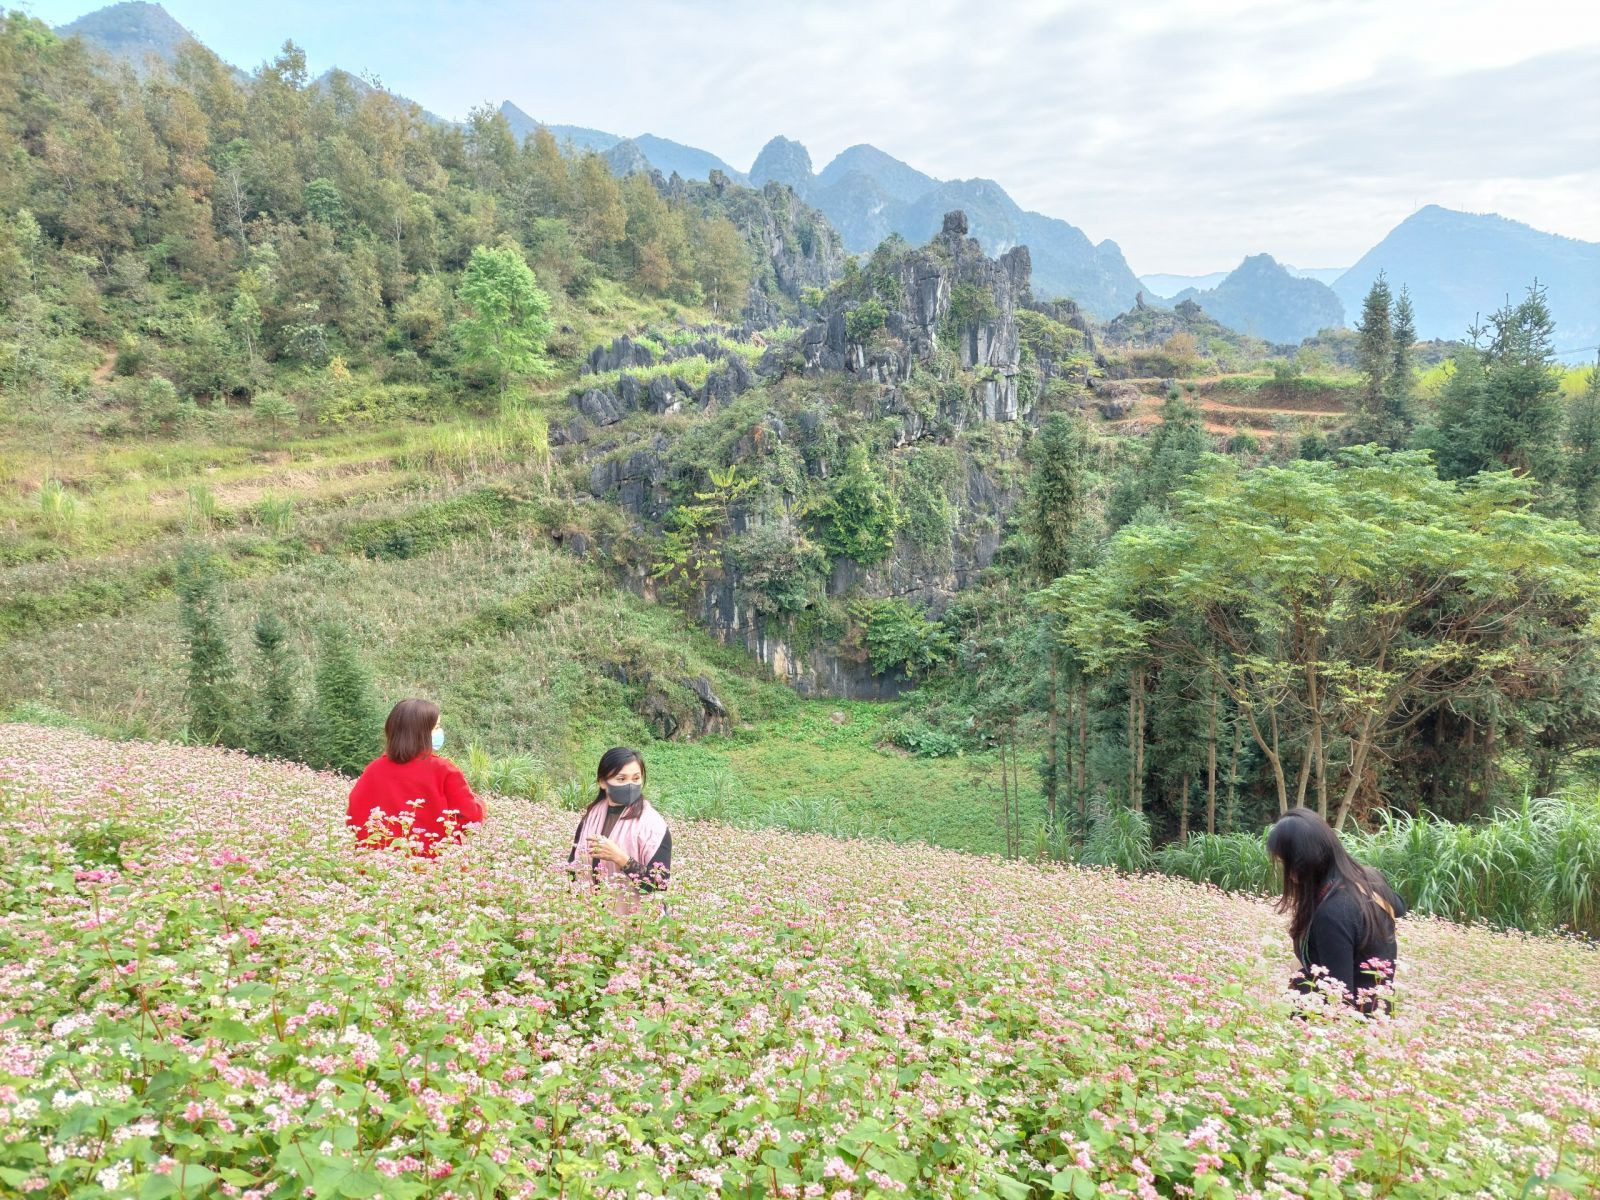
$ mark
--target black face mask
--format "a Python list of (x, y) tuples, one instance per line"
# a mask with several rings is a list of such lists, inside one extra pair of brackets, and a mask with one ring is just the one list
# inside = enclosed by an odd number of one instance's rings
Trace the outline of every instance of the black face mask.
[(605, 787), (608, 804), (618, 807), (627, 807), (638, 801), (642, 794), (642, 784), (607, 784)]

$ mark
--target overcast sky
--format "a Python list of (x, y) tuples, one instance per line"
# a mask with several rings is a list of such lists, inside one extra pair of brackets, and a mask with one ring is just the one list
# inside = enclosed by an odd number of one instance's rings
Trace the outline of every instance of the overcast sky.
[[(1136, 272), (1198, 273), (1229, 268), (1259, 250), (1299, 267), (1347, 266), (1415, 208), (1428, 203), (1501, 214), (1553, 232), (1600, 242), (1600, 5), (1590, 0), (1265, 0), (1134, 0), (1054, 3), (965, 0), (658, 0), (526, 2), (384, 0), (164, 0), (168, 11), (226, 60), (252, 70), (291, 37), (305, 49), (314, 74), (331, 65), (378, 75), (385, 85), (448, 117), (507, 98), (539, 119), (634, 135), (648, 132), (711, 150), (742, 171), (775, 133), (804, 142), (818, 171), (841, 149), (866, 141), (938, 178), (992, 177), (1025, 207), (1074, 222), (1094, 240), (1115, 239)], [(19, 6), (56, 25), (98, 7), (83, 0), (39, 0)]]

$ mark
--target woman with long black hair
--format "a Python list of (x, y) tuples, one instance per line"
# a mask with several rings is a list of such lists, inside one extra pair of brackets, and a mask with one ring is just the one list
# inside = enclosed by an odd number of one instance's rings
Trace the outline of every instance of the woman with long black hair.
[[(1267, 850), (1282, 868), (1283, 889), (1277, 910), (1290, 915), (1290, 932), (1301, 967), (1294, 983), (1303, 990), (1315, 990), (1322, 979), (1337, 980), (1344, 990), (1346, 1002), (1369, 1015), (1381, 1005), (1375, 990), (1392, 983), (1397, 952), (1396, 919), (1407, 911), (1404, 903), (1379, 872), (1352, 859), (1335, 830), (1314, 811), (1300, 806), (1282, 815), (1267, 835)], [(1387, 1000), (1380, 1001), (1385, 1013), (1389, 1009)]]
[(616, 908), (627, 913), (638, 909), (640, 895), (665, 889), (671, 870), (671, 833), (664, 819), (643, 795), (647, 769), (639, 752), (627, 747), (613, 747), (602, 756), (597, 771), (598, 794), (582, 816), (575, 833), (567, 867), (576, 880), (586, 877), (597, 886), (610, 885), (616, 889)]

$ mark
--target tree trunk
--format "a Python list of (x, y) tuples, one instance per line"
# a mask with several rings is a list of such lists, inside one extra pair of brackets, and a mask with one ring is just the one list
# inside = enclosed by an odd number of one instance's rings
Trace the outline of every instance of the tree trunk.
[(1132, 673), (1130, 684), (1129, 717), (1130, 764), (1129, 785), (1130, 806), (1137, 812), (1143, 812), (1144, 736), (1144, 672), (1142, 667)]
[(1013, 717), (1009, 732), (1011, 747), (1013, 818), (1015, 829), (1015, 837), (1014, 842), (1017, 856), (1021, 854), (1021, 840), (1022, 826), (1020, 802), (1020, 759), (1015, 719)]
[(1180, 819), (1179, 836), (1180, 843), (1186, 844), (1189, 834), (1189, 792), (1190, 776), (1186, 771), (1182, 776), (1178, 798)]
[(1216, 833), (1215, 822), (1217, 770), (1217, 713), (1218, 699), (1216, 691), (1212, 688), (1208, 712), (1206, 830), (1208, 836)]
[(1277, 713), (1275, 705), (1270, 712), (1271, 748), (1267, 752), (1273, 770), (1281, 815), (1288, 811), (1287, 787), (1279, 751), (1279, 737)]
[(1351, 761), (1349, 765), (1349, 779), (1333, 824), (1336, 829), (1343, 829), (1353, 801), (1359, 790), (1371, 744), (1371, 731), (1375, 720), (1370, 713), (1364, 720), (1359, 733), (1351, 739)]
[(1233, 723), (1233, 732), (1229, 774), (1228, 794), (1225, 818), (1225, 831), (1230, 833), (1234, 832), (1238, 794), (1238, 767), (1242, 744), (1243, 730), (1236, 711)]
[(1059, 675), (1058, 652), (1053, 643), (1049, 655), (1049, 701), (1047, 747), (1047, 787), (1046, 792), (1047, 810), (1050, 827), (1053, 832), (1057, 825), (1057, 808), (1060, 761), (1058, 728), (1059, 724), (1059, 696), (1058, 689)]

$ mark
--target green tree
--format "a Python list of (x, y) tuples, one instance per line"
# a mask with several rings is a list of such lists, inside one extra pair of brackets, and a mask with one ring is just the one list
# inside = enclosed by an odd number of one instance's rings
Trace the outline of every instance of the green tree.
[(1388, 420), (1391, 385), (1397, 364), (1393, 298), (1384, 273), (1380, 272), (1363, 301), (1362, 314), (1357, 324), (1356, 359), (1363, 381), (1355, 427), (1358, 440), (1381, 440)]
[(714, 313), (720, 314), (726, 306), (736, 310), (742, 305), (750, 285), (751, 271), (750, 248), (742, 234), (726, 217), (715, 215), (700, 222), (694, 245), (695, 276)]
[(1403, 285), (1394, 303), (1392, 329), (1393, 358), (1385, 395), (1385, 416), (1382, 441), (1391, 448), (1399, 448), (1407, 442), (1414, 426), (1415, 356), (1416, 331), (1414, 309), (1407, 287)]
[(1600, 497), (1600, 362), (1588, 370), (1586, 388), (1570, 403), (1566, 423), (1566, 435), (1568, 448), (1567, 483), (1578, 519), (1592, 528), (1596, 521), (1596, 502)]
[(256, 393), (251, 402), (251, 412), (254, 419), (280, 434), (299, 419), (299, 411), (293, 401), (279, 393), (271, 391), (264, 391)]
[(304, 730), (300, 715), (293, 661), (286, 626), (273, 612), (262, 610), (253, 629), (253, 641), (256, 654), (253, 707), (248, 748), (252, 753), (279, 758), (305, 757)]
[(865, 566), (883, 559), (892, 550), (899, 517), (894, 497), (872, 465), (866, 444), (858, 442), (851, 447), (831, 493), (816, 512), (821, 524), (820, 539), (825, 548), (834, 555), (851, 558)]
[(314, 679), (314, 693), (310, 741), (315, 765), (354, 776), (364, 769), (379, 747), (383, 716), (376, 700), (369, 671), (346, 627), (332, 622), (320, 632)]
[(550, 366), (543, 350), (551, 331), (551, 301), (539, 286), (533, 272), (516, 248), (479, 246), (474, 249), (456, 296), (467, 314), (455, 326), (455, 334), (465, 362), (484, 371), (504, 395), (513, 377), (544, 374)]
[(1182, 398), (1168, 397), (1162, 408), (1162, 423), (1146, 441), (1132, 465), (1121, 472), (1108, 505), (1107, 520), (1113, 529), (1132, 521), (1142, 508), (1164, 513), (1189, 475), (1198, 467), (1209, 448), (1209, 440), (1197, 409)]
[(1490, 317), (1488, 328), (1471, 330), (1472, 344), (1458, 355), (1439, 400), (1436, 428), (1428, 442), (1445, 474), (1458, 479), (1481, 471), (1508, 469), (1548, 484), (1560, 482), (1563, 464), (1562, 428), (1565, 417), (1553, 350), (1554, 327), (1542, 289), (1535, 283), (1519, 304), (1508, 303)]
[(188, 666), (185, 695), (188, 714), (188, 735), (203, 744), (237, 745), (238, 711), (234, 687), (235, 672), (225, 632), (219, 569), (211, 553), (189, 546), (179, 558), (176, 574), (179, 620), (184, 634)]
[(1076, 554), (1080, 552), (1078, 533), (1086, 513), (1085, 442), (1080, 420), (1063, 413), (1050, 413), (1028, 448), (1032, 464), (1023, 519), (1035, 575), (1046, 582), (1070, 571)]
[[(1280, 808), (1305, 800), (1310, 782), (1325, 814), (1332, 784), (1340, 785), (1335, 821), (1346, 820), (1380, 757), (1403, 754), (1409, 731), (1439, 707), (1517, 685), (1522, 667), (1517, 645), (1556, 641), (1600, 615), (1599, 543), (1572, 524), (1531, 513), (1534, 484), (1504, 471), (1457, 484), (1439, 479), (1425, 455), (1356, 448), (1336, 462), (1303, 462), (1243, 472), (1232, 460), (1215, 460), (1196, 476), (1167, 523), (1130, 525), (1115, 536), (1097, 567), (1062, 578), (1048, 591), (1050, 607), (1063, 619), (1063, 635), (1095, 673), (1113, 672), (1156, 653), (1210, 676), (1237, 706), (1272, 773)], [(1296, 753), (1301, 763), (1291, 786), (1289, 764)]]

